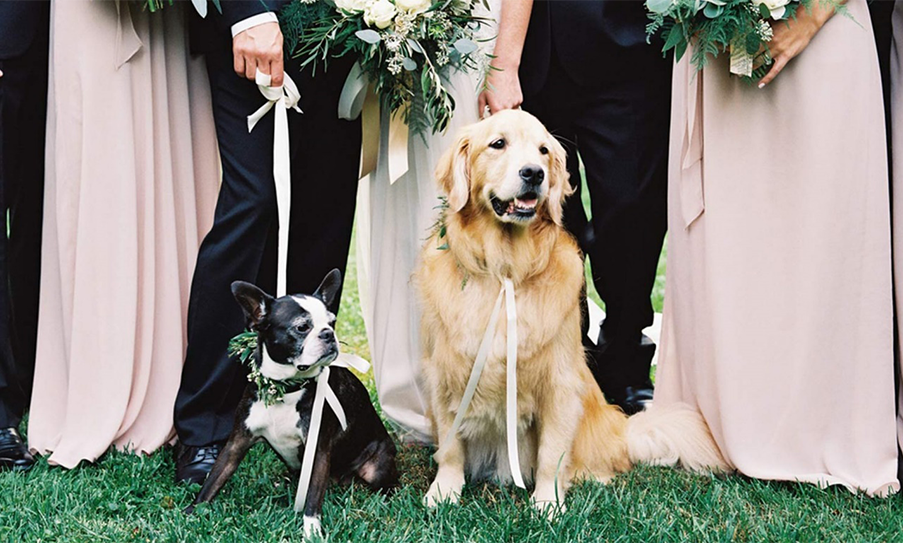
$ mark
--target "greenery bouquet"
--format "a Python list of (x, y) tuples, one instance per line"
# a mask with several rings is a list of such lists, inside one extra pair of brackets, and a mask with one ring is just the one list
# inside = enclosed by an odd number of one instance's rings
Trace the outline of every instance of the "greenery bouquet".
[[(152, 13), (159, 11), (168, 6), (172, 6), (175, 0), (137, 0), (148, 11)], [(217, 10), (222, 14), (221, 0), (211, 0)], [(196, 5), (197, 10), (197, 1), (204, 2), (208, 0), (193, 0), (192, 3)]]
[(766, 44), (773, 38), (771, 22), (794, 18), (799, 9), (811, 9), (813, 1), (821, 1), (839, 9), (840, 3), (835, 0), (645, 0), (650, 22), (647, 27), (649, 37), (661, 31), (664, 42), (663, 52), (674, 50), (675, 57), (678, 61), (686, 52), (691, 40), (694, 44), (691, 61), (698, 69), (702, 69), (709, 59), (729, 50), (731, 58), (731, 72), (746, 78), (759, 78), (764, 76), (771, 61)]
[(481, 67), (480, 50), (474, 34), (486, 20), (474, 14), (475, 0), (294, 0), (281, 11), (280, 18), (287, 45), (304, 65), (321, 63), (326, 68), (329, 60), (351, 54), (356, 57), (362, 72), (374, 86), (383, 107), (395, 114), (400, 114), (411, 130), (422, 135), (428, 130), (439, 132), (446, 129), (456, 106), (446, 81), (451, 69), (474, 69)]

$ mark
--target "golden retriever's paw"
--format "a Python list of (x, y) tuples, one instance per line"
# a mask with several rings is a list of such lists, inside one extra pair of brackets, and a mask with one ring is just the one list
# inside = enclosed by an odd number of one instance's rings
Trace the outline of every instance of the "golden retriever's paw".
[(437, 506), (441, 503), (450, 503), (454, 504), (458, 503), (464, 484), (464, 480), (463, 476), (458, 477), (454, 476), (442, 476), (440, 473), (436, 478), (428, 490), (423, 502), (427, 507), (432, 508)]
[[(566, 511), (566, 507), (563, 501), (559, 501), (554, 492), (550, 493), (542, 493), (537, 489), (531, 498), (531, 503), (539, 514), (550, 520), (554, 520), (556, 516), (560, 515)], [(561, 495), (563, 499), (563, 493)]]

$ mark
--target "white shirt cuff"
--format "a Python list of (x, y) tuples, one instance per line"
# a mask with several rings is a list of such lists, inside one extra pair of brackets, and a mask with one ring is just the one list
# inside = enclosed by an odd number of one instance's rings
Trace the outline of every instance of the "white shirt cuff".
[(248, 18), (238, 22), (231, 27), (231, 32), (233, 37), (246, 30), (259, 25), (272, 22), (278, 22), (278, 19), (275, 13), (271, 12), (266, 12)]

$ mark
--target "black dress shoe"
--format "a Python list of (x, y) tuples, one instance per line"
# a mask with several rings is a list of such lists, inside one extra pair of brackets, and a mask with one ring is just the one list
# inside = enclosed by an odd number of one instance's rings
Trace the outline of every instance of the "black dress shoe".
[(179, 445), (176, 450), (176, 483), (183, 482), (203, 484), (204, 480), (212, 469), (217, 458), (220, 453), (222, 445), (218, 443), (203, 447), (185, 446)]
[(632, 415), (644, 410), (648, 407), (652, 405), (654, 390), (650, 383), (646, 386), (640, 387), (626, 387), (625, 391), (625, 395), (623, 399), (617, 403), (628, 416)]
[(20, 436), (15, 428), (4, 428), (0, 430), (0, 469), (11, 469), (21, 471), (25, 471), (31, 468), (34, 463), (34, 459), (27, 449)]

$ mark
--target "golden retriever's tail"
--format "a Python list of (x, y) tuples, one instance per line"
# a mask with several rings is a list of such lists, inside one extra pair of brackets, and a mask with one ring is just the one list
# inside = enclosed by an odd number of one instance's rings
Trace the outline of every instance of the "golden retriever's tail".
[(674, 466), (678, 464), (689, 470), (697, 472), (723, 472), (732, 469), (723, 457), (705, 421), (697, 410), (686, 404), (678, 403), (665, 406), (651, 406), (649, 410), (636, 414), (628, 419), (626, 433), (628, 451), (631, 462), (655, 465)]

